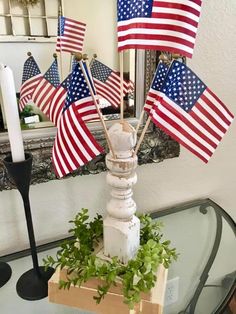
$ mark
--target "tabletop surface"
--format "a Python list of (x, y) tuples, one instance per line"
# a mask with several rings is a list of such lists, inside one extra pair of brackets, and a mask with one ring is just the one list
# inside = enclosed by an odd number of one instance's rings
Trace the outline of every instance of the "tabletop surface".
[(170, 280), (170, 287), (172, 289), (171, 280), (175, 280), (178, 284), (177, 301), (171, 304), (172, 297), (170, 297), (171, 293), (176, 294), (176, 291), (168, 291), (168, 282), (167, 285), (164, 314), (195, 314), (199, 314), (222, 313), (223, 306), (228, 300), (235, 286), (236, 272), (236, 259), (235, 240), (236, 233), (235, 224), (231, 217), (218, 205), (209, 199), (195, 201), (165, 209), (152, 214), (153, 218), (161, 220), (164, 224), (163, 236), (170, 240), (172, 244), (177, 250), (179, 254), (177, 262), (173, 263), (169, 270), (168, 280)]
[[(208, 199), (203, 199), (179, 205), (152, 213), (153, 219), (157, 219), (163, 222), (163, 238), (170, 240), (172, 245), (179, 252), (178, 260), (172, 264), (169, 270), (165, 301), (164, 314), (204, 314), (223, 313), (222, 309), (232, 292), (236, 277), (235, 264), (236, 259), (235, 240), (235, 224), (231, 218), (222, 208), (212, 201)], [(0, 258), (1, 261), (8, 262), (12, 269), (12, 277), (0, 290), (0, 301), (1, 313), (7, 314), (11, 314), (15, 313), (20, 314), (43, 314), (84, 314), (86, 313), (75, 308), (71, 308), (57, 304), (49, 303), (47, 298), (37, 301), (25, 301), (18, 296), (15, 289), (16, 283), (21, 274), (32, 267), (32, 262), (30, 257), (28, 251), (13, 254)], [(38, 255), (40, 263), (45, 256), (49, 255), (54, 256), (57, 250), (58, 242), (40, 246)]]

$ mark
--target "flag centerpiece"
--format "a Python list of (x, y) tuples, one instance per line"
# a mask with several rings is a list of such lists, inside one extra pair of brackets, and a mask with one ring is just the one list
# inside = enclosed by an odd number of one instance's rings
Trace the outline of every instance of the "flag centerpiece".
[[(38, 85), (33, 95), (37, 95), (41, 109), (48, 113), (55, 122), (58, 128), (53, 148), (52, 159), (56, 174), (62, 177), (84, 165), (104, 151), (92, 135), (85, 122), (98, 118), (98, 114), (96, 93), (110, 102), (113, 107), (121, 107), (121, 122), (113, 124), (108, 133), (108, 146), (110, 141), (115, 148), (115, 154), (111, 148), (106, 160), (106, 164), (109, 171), (107, 181), (112, 187), (111, 198), (107, 206), (108, 215), (104, 220), (103, 226), (104, 254), (110, 257), (116, 257), (125, 264), (136, 255), (139, 247), (140, 221), (135, 215), (136, 205), (132, 198), (132, 185), (136, 183), (136, 173), (138, 144), (134, 152), (137, 132), (123, 118), (123, 97), (133, 86), (123, 80), (123, 54), (120, 54), (120, 76), (111, 69), (97, 60), (92, 60), (91, 71), (94, 78), (95, 85), (85, 62), (80, 61), (78, 65), (73, 65), (73, 73), (59, 86), (56, 82), (51, 82), (51, 87), (47, 85), (52, 79), (48, 72), (44, 76)], [(153, 122), (164, 131), (205, 162), (208, 161), (233, 120), (233, 116), (219, 99), (185, 64), (174, 61), (169, 68), (163, 63), (159, 63), (144, 108)], [(166, 50), (192, 57), (202, 0), (118, 0), (118, 31), (119, 51), (130, 48)], [(68, 18), (60, 17), (57, 51), (73, 52), (82, 50), (83, 37), (77, 24)], [(55, 75), (52, 64), (52, 75)], [(78, 41), (82, 37), (82, 44)]]
[[(125, 95), (133, 90), (133, 83), (127, 80), (100, 61), (93, 59), (91, 63), (91, 75), (85, 61), (81, 63), (82, 70), (72, 57), (72, 72), (60, 85), (57, 60), (56, 58), (46, 73), (42, 75), (32, 55), (25, 61), (19, 107), (21, 111), (31, 98), (35, 103), (50, 119), (58, 128), (58, 133), (53, 150), (54, 164), (58, 175), (62, 176), (76, 169), (76, 165), (82, 165), (100, 152), (101, 148), (96, 142), (84, 123), (101, 117), (97, 113), (98, 98), (103, 98), (115, 108), (121, 107), (121, 114), (123, 110), (122, 102)], [(185, 64), (175, 60), (170, 67), (163, 62), (159, 62), (144, 107), (151, 120), (168, 134), (204, 161), (208, 161), (233, 120), (233, 115), (219, 99)], [(202, 0), (117, 0), (118, 34), (118, 51), (121, 52), (125, 49), (150, 49), (163, 50), (182, 54), (188, 57), (192, 57), (201, 9)], [(86, 26), (86, 24), (60, 15), (58, 26), (58, 34), (56, 50), (72, 53), (82, 51)], [(77, 147), (72, 138), (68, 141), (70, 132), (85, 145), (85, 158), (80, 157), (80, 161), (76, 162), (73, 158), (71, 152), (76, 152)], [(75, 124), (78, 124), (82, 133), (78, 133), (75, 128)], [(90, 140), (94, 149), (90, 150), (88, 144)], [(83, 151), (80, 146), (79, 154)], [(70, 158), (68, 163), (65, 156)], [(90, 86), (89, 90), (86, 80)], [(71, 130), (70, 122), (73, 126)]]

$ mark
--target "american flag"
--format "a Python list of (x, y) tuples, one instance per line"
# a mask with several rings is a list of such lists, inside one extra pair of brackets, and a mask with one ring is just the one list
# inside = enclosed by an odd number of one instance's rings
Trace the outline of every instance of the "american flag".
[(58, 131), (53, 148), (52, 159), (55, 171), (58, 177), (62, 177), (88, 162), (104, 151), (103, 148), (98, 144), (87, 127), (78, 109), (82, 107), (84, 103), (87, 104), (90, 98), (89, 91), (86, 81), (84, 84), (84, 78), (81, 70), (77, 64), (72, 75), (71, 82), (63, 111), (59, 121)]
[[(73, 100), (74, 103), (77, 110), (83, 121), (88, 122), (99, 118), (96, 107), (94, 103), (84, 76), (79, 64), (77, 64), (74, 69), (72, 74), (67, 96), (66, 102), (69, 103)], [(85, 62), (82, 62), (82, 65), (89, 78), (89, 74)], [(90, 80), (90, 85), (91, 83), (91, 78)]]
[(23, 70), (22, 84), (20, 92), (20, 98), (19, 105), (20, 111), (22, 111), (29, 101), (32, 100), (32, 95), (35, 89), (42, 77), (42, 75), (38, 66), (33, 56), (31, 56), (25, 61), (24, 65)]
[(144, 110), (148, 113), (149, 113), (158, 97), (162, 97), (162, 95), (161, 88), (163, 84), (167, 74), (169, 66), (165, 64), (166, 63), (160, 61), (158, 64), (151, 86), (147, 95), (146, 101), (144, 106)]
[(131, 49), (131, 48), (140, 49), (151, 49), (168, 51), (181, 54), (191, 58), (192, 57), (200, 14), (202, 1), (200, 0), (118, 0), (118, 50)]
[(51, 105), (52, 96), (57, 88), (60, 84), (60, 81), (58, 69), (57, 59), (55, 59), (48, 70), (43, 76), (34, 91), (33, 96), (32, 94), (32, 99), (35, 104), (43, 113), (49, 117), (50, 103)]
[(57, 126), (58, 126), (59, 120), (62, 113), (64, 107), (68, 89), (69, 87), (71, 76), (71, 74), (69, 74), (65, 80), (57, 87), (53, 94), (51, 98), (51, 102), (49, 110), (49, 119)]
[(85, 36), (86, 24), (83, 23), (63, 16), (60, 16), (58, 20), (58, 33), (57, 40), (56, 51), (61, 52), (59, 51), (72, 52), (82, 52), (84, 39)]
[(207, 163), (233, 120), (234, 116), (221, 101), (185, 64), (178, 61), (174, 61), (171, 66), (162, 88), (162, 91), (165, 95), (157, 106), (154, 106), (150, 114), (154, 123), (174, 139), (202, 160)]
[[(120, 105), (120, 76), (110, 68), (104, 64), (99, 61), (95, 59), (92, 63), (90, 67), (91, 72), (94, 82), (95, 87), (98, 95), (106, 99), (113, 107), (118, 108)], [(124, 81), (123, 95), (125, 96), (127, 93), (129, 89), (128, 83)]]

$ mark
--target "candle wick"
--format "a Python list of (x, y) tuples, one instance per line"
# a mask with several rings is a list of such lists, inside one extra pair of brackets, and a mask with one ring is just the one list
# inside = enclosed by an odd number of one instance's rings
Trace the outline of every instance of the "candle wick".
[(6, 66), (2, 63), (0, 63), (0, 69), (4, 69)]

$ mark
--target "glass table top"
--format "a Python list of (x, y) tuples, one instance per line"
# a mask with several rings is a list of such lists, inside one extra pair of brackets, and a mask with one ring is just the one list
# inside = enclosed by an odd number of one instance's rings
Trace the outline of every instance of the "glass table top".
[(163, 210), (152, 214), (153, 218), (161, 220), (164, 224), (164, 237), (171, 240), (172, 244), (177, 250), (179, 254), (178, 260), (172, 264), (169, 270), (168, 279), (178, 278), (178, 301), (172, 304), (168, 304), (167, 296), (168, 292), (168, 282), (165, 303), (164, 314), (200, 314), (223, 313), (222, 309), (225, 302), (231, 293), (235, 285), (236, 273), (236, 262), (235, 237), (236, 233), (235, 224), (231, 218), (225, 211), (212, 201), (207, 199), (188, 203)]
[[(183, 204), (152, 213), (153, 219), (157, 219), (163, 222), (164, 226), (163, 231), (163, 239), (169, 239), (179, 254), (178, 260), (171, 265), (168, 274), (168, 279), (165, 299), (164, 314), (202, 314), (225, 313), (222, 309), (231, 294), (235, 285), (236, 273), (235, 224), (229, 215), (221, 208), (211, 200), (205, 199)], [(88, 313), (78, 309), (48, 302), (47, 298), (37, 301), (25, 301), (18, 296), (15, 289), (17, 280), (24, 272), (32, 267), (32, 262), (28, 251), (13, 254), (0, 258), (0, 261), (8, 262), (12, 269), (12, 277), (4, 286), (0, 288), (0, 303), (1, 313), (6, 314), (43, 314), (83, 314)], [(56, 254), (58, 242), (45, 245), (39, 247), (38, 250), (39, 263), (47, 255), (53, 256)]]

